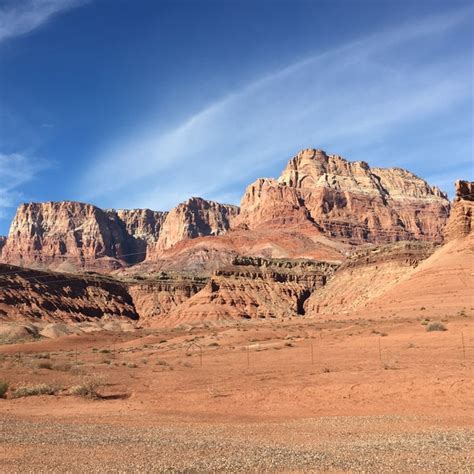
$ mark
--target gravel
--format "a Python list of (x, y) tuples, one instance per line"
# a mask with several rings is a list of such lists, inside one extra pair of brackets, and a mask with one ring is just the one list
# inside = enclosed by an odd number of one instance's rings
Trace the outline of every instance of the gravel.
[(390, 417), (351, 417), (323, 418), (296, 423), (282, 423), (253, 425), (197, 424), (133, 427), (99, 424), (84, 424), (42, 421), (38, 422), (23, 421), (8, 417), (0, 417), (0, 472), (111, 472), (270, 472), (280, 471), (396, 472), (474, 472), (474, 431), (459, 428), (447, 430), (435, 428), (393, 434), (390, 430), (361, 430), (361, 426), (390, 426)]

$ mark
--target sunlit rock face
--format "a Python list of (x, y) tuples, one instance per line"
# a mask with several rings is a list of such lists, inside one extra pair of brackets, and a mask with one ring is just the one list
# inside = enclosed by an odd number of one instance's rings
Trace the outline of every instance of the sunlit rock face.
[(279, 179), (259, 179), (248, 187), (241, 201), (241, 211), (235, 225), (250, 228), (287, 225), (310, 222), (328, 237), (355, 244), (368, 243), (382, 243), (403, 240), (428, 240), (438, 242), (443, 240), (443, 229), (449, 214), (450, 205), (446, 195), (409, 171), (398, 168), (372, 168), (365, 162), (350, 162), (336, 155), (328, 155), (322, 150), (307, 149), (301, 152), (290, 160)]
[(455, 197), (452, 205), (451, 214), (445, 230), (446, 241), (464, 237), (471, 233), (473, 226), (474, 200), (474, 182), (460, 180), (455, 183)]

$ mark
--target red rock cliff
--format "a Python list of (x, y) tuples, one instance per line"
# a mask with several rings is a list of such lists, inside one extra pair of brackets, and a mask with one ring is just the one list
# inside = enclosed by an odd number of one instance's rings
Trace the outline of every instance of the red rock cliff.
[(278, 180), (270, 179), (259, 179), (248, 187), (242, 200), (240, 216), (236, 220), (236, 225), (252, 228), (287, 225), (310, 222), (329, 237), (356, 244), (368, 242), (388, 242), (400, 240), (422, 240), (441, 241), (444, 227), (449, 213), (449, 202), (445, 194), (412, 173), (398, 168), (370, 168), (366, 162), (350, 162), (336, 155), (327, 155), (324, 151), (309, 149), (301, 152), (290, 161)]

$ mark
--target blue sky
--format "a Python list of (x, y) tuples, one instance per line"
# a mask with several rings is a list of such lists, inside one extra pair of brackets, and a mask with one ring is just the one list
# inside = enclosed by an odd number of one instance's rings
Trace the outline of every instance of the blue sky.
[(470, 1), (348, 0), (309, 1), (231, 0), (0, 0), (0, 234), (6, 234), (17, 204), (27, 201), (79, 200), (105, 207), (146, 207), (164, 211), (193, 195), (237, 204), (247, 184), (261, 176), (278, 176), (289, 158), (304, 148), (315, 147), (375, 166), (398, 166), (407, 168), (451, 193), (454, 179), (473, 178), (473, 38), (474, 10)]

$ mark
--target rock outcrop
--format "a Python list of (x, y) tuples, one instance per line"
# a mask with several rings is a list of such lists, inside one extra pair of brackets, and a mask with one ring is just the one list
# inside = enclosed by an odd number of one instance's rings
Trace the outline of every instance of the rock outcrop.
[(19, 207), (12, 223), (7, 241), (1, 254), (2, 261), (16, 265), (44, 267), (67, 271), (73, 271), (77, 269), (110, 270), (142, 262), (149, 252), (152, 259), (158, 253), (172, 246), (181, 240), (208, 235), (220, 235), (228, 230), (231, 220), (238, 212), (238, 207), (220, 204), (198, 198), (192, 198), (169, 212), (152, 211), (147, 209), (123, 210), (103, 210), (92, 205), (76, 202), (55, 202), (23, 204)]
[(446, 227), (445, 232), (446, 239), (450, 241), (455, 239), (464, 237), (470, 234), (473, 228), (474, 200), (474, 182), (466, 181), (456, 181), (455, 186), (456, 194), (452, 205), (450, 218)]
[(6, 236), (0, 236), (0, 255), (1, 257), (3, 247), (5, 246), (7, 238)]
[(108, 213), (92, 205), (75, 202), (48, 202), (24, 204), (19, 207), (10, 228), (8, 239), (2, 253), (2, 258), (4, 262), (25, 266), (32, 265), (49, 266), (66, 269), (70, 266), (82, 266), (91, 268), (101, 266), (113, 268), (124, 256), (131, 252), (121, 226), (114, 214)]
[(327, 285), (314, 291), (305, 303), (305, 310), (307, 315), (313, 317), (332, 317), (336, 318), (362, 310), (373, 300), (386, 292), (405, 278), (424, 260), (428, 258), (435, 250), (435, 246), (431, 243), (425, 242), (398, 242), (391, 244), (371, 247), (355, 251), (339, 268)]
[(239, 207), (205, 200), (201, 198), (193, 197), (185, 202), (181, 203), (168, 214), (159, 237), (157, 245), (154, 251), (150, 251), (149, 259), (152, 259), (162, 251), (167, 249), (179, 242), (183, 240), (204, 236), (214, 236), (221, 235), (228, 231), (231, 225), (232, 220), (238, 215)]
[(135, 320), (139, 317), (135, 309), (133, 301), (124, 284), (109, 278), (94, 276), (80, 276), (68, 274), (20, 268), (9, 265), (0, 264), (0, 320), (25, 320), (62, 321), (71, 322), (101, 319), (105, 318)]
[(445, 194), (412, 173), (398, 168), (370, 168), (366, 162), (350, 162), (336, 155), (327, 155), (324, 151), (309, 149), (301, 152), (290, 161), (278, 180), (270, 179), (259, 179), (248, 187), (241, 203), (241, 212), (235, 222), (237, 226), (253, 229), (263, 227), (277, 227), (310, 222), (326, 236), (353, 244), (372, 243), (385, 243), (403, 240), (423, 240), (441, 242), (443, 237), (443, 228), (449, 214), (449, 202)]
[(128, 291), (132, 298), (137, 312), (140, 316), (140, 320), (148, 323), (165, 319), (168, 313), (203, 289), (208, 279), (190, 275), (161, 273), (156, 277), (151, 277), (128, 284)]
[(339, 265), (330, 263), (305, 260), (270, 259), (246, 257), (239, 257), (234, 260), (233, 265), (215, 272), (203, 290), (170, 312), (166, 318), (156, 323), (166, 325), (175, 325), (181, 323), (195, 323), (204, 321), (221, 322), (246, 319), (285, 318), (305, 315), (304, 303), (314, 289), (323, 286)]
[(454, 316), (462, 316), (473, 319), (474, 315), (474, 295), (472, 290), (474, 286), (474, 274), (473, 270), (474, 254), (474, 236), (472, 232), (462, 238), (457, 238), (438, 248), (432, 255), (406, 274), (396, 285), (390, 286), (379, 296), (371, 300), (364, 309), (363, 314), (371, 314), (375, 316), (385, 316), (427, 318), (431, 319), (436, 318), (448, 319)]

